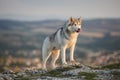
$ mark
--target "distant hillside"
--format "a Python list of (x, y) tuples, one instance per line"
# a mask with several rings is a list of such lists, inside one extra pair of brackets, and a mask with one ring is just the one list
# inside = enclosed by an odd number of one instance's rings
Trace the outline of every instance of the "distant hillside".
[[(59, 28), (65, 23), (65, 21), (59, 20), (55, 20), (37, 21), (30, 22), (24, 21), (4, 20), (0, 20), (0, 55), (5, 55), (1, 53), (4, 53), (7, 49), (8, 53), (10, 51), (11, 54), (20, 50), (23, 50), (28, 51), (37, 49), (41, 50), (42, 43), (44, 39), (47, 35), (51, 34), (57, 30)], [(93, 53), (96, 52), (103, 50), (104, 51), (113, 51), (120, 50), (120, 19), (96, 19), (92, 20), (83, 20), (82, 28), (82, 32), (80, 34), (78, 39), (76, 48), (75, 53), (76, 51), (77, 55), (84, 56), (86, 53), (93, 52)], [(79, 54), (80, 53), (82, 54)]]

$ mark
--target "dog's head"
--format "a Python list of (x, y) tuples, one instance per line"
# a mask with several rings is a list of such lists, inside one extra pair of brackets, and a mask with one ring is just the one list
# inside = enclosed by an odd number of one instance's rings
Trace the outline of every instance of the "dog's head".
[(67, 25), (67, 29), (71, 32), (75, 32), (79, 33), (81, 30), (81, 26), (82, 20), (81, 16), (80, 18), (74, 18), (70, 17), (68, 22)]

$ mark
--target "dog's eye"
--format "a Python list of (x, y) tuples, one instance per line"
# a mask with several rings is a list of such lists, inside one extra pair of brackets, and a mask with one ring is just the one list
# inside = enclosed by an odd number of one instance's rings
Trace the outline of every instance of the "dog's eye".
[(78, 24), (73, 24), (76, 26)]
[(68, 24), (68, 26), (71, 26), (71, 24)]

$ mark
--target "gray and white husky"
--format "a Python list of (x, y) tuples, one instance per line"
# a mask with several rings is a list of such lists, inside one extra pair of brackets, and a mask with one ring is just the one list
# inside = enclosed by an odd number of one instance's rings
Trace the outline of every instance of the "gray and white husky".
[(81, 29), (81, 25), (82, 21), (80, 16), (80, 18), (74, 18), (70, 17), (68, 21), (66, 22), (64, 26), (59, 29), (53, 34), (45, 38), (42, 48), (42, 60), (43, 58), (42, 68), (43, 70), (47, 70), (46, 67), (46, 63), (48, 59), (50, 56), (51, 54), (52, 56), (51, 67), (53, 70), (56, 66), (55, 67), (56, 60), (58, 59), (60, 52), (61, 54), (61, 60), (63, 65), (67, 64), (66, 59), (66, 49), (69, 48), (70, 50), (70, 61), (72, 64), (76, 64), (75, 60), (74, 59), (74, 50), (76, 43), (78, 35)]

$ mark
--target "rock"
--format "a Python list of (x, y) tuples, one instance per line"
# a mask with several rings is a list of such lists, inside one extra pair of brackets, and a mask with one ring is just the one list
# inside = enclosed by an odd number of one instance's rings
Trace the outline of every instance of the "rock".
[(22, 77), (27, 74), (23, 72), (19, 72), (18, 74), (17, 72), (17, 77), (20, 76), (18, 77)]
[(4, 80), (4, 78), (2, 77), (0, 77), (0, 80)]
[(42, 76), (38, 79), (46, 79), (48, 77), (46, 76)]
[(6, 80), (15, 80), (13, 78), (8, 75), (4, 75), (3, 78)]
[(17, 75), (13, 74), (9, 75), (13, 78), (17, 77)]
[[(118, 75), (120, 73), (120, 69), (106, 69), (108, 70), (104, 69), (97, 69), (91, 68), (85, 65), (81, 64), (77, 65), (68, 65), (64, 67), (59, 67), (54, 70), (53, 70), (46, 72), (46, 70), (43, 74), (43, 71), (38, 69), (31, 69), (20, 72), (19, 71), (16, 75), (13, 71), (4, 71), (4, 72), (0, 74), (0, 80), (13, 80), (17, 78), (20, 80), (20, 79), (28, 77), (32, 75), (36, 80), (85, 80), (87, 75), (83, 76), (85, 75), (80, 75), (81, 71), (82, 72), (88, 73), (88, 74), (90, 77), (89, 72), (91, 74), (96, 74), (96, 76), (94, 78), (97, 80), (110, 80), (114, 79), (113, 74), (111, 74), (117, 72)], [(46, 74), (48, 75), (43, 75)], [(53, 75), (50, 75), (51, 74)], [(41, 76), (38, 76), (39, 75)]]
[(4, 74), (0, 74), (0, 80), (4, 80), (3, 75)]
[(81, 76), (81, 79), (85, 79), (85, 76)]
[(14, 74), (15, 72), (11, 70), (7, 70), (3, 72), (1, 73), (3, 74)]

